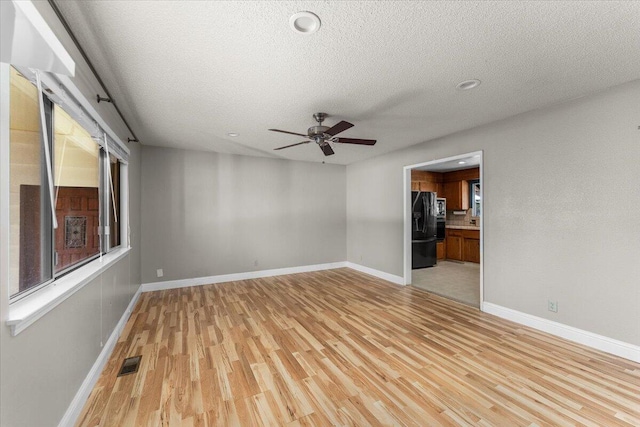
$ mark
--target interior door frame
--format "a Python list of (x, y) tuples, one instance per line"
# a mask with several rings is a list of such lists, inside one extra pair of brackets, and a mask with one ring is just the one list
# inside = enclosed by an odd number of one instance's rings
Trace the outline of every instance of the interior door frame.
[(404, 214), (403, 226), (404, 232), (404, 266), (403, 285), (410, 285), (412, 282), (412, 259), (411, 252), (412, 248), (411, 227), (411, 170), (417, 168), (452, 161), (477, 155), (480, 155), (479, 171), (480, 169), (480, 194), (482, 202), (482, 210), (480, 218), (480, 308), (482, 312), (484, 297), (484, 249), (484, 235), (485, 205), (484, 190), (483, 167), (483, 150), (462, 154), (420, 163), (404, 166), (403, 171), (403, 192)]

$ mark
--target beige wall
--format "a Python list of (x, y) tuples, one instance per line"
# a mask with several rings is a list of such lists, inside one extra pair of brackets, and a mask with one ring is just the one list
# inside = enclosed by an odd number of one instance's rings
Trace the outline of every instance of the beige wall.
[[(345, 166), (300, 162), (144, 146), (143, 150), (142, 173), (142, 267), (144, 283), (343, 261), (345, 257), (346, 211)], [(165, 277), (157, 278), (155, 271), (161, 267)]]
[[(403, 166), (480, 150), (484, 150), (484, 293), (486, 301), (633, 344), (640, 345), (640, 262), (640, 223), (635, 216), (640, 206), (640, 80), (587, 97), (529, 113), (425, 143), (347, 167), (347, 260), (396, 275), (403, 275)], [(552, 313), (547, 310), (547, 299), (558, 300), (559, 313)]]

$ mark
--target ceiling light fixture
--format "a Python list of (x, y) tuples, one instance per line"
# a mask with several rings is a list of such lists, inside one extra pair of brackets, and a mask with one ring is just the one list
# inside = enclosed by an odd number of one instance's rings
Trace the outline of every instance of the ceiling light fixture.
[(289, 22), (291, 27), (294, 31), (298, 33), (307, 35), (312, 34), (318, 31), (321, 25), (321, 22), (318, 16), (311, 12), (305, 11), (301, 11), (291, 16)]
[(227, 135), (230, 137), (235, 137), (239, 136), (239, 134), (234, 132), (229, 132)]
[(471, 80), (466, 80), (461, 82), (456, 85), (457, 90), (468, 90), (473, 89), (477, 87), (481, 84), (481, 81), (477, 79), (469, 79)]
[(458, 161), (458, 164), (466, 164), (466, 161)]

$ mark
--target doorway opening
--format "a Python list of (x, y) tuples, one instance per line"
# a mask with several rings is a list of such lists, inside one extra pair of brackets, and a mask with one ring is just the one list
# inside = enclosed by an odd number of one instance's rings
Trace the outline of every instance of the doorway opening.
[(482, 150), (441, 159), (405, 166), (403, 186), (404, 200), (404, 283), (477, 308), (481, 308), (483, 299), (483, 223), (484, 215)]

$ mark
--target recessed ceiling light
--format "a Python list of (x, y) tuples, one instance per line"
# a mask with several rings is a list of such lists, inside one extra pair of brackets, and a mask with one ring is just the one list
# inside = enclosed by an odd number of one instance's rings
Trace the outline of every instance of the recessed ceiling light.
[(457, 84), (456, 88), (459, 90), (468, 90), (473, 89), (477, 87), (481, 84), (481, 81), (476, 79), (469, 79), (471, 80), (466, 80), (461, 82)]
[(301, 11), (291, 16), (289, 22), (292, 29), (296, 32), (302, 34), (312, 34), (318, 31), (321, 25), (321, 22), (318, 16), (311, 12), (305, 11)]
[(458, 161), (458, 164), (466, 164), (466, 161)]
[(239, 134), (234, 132), (229, 132), (227, 135), (230, 137), (235, 137), (239, 136)]

